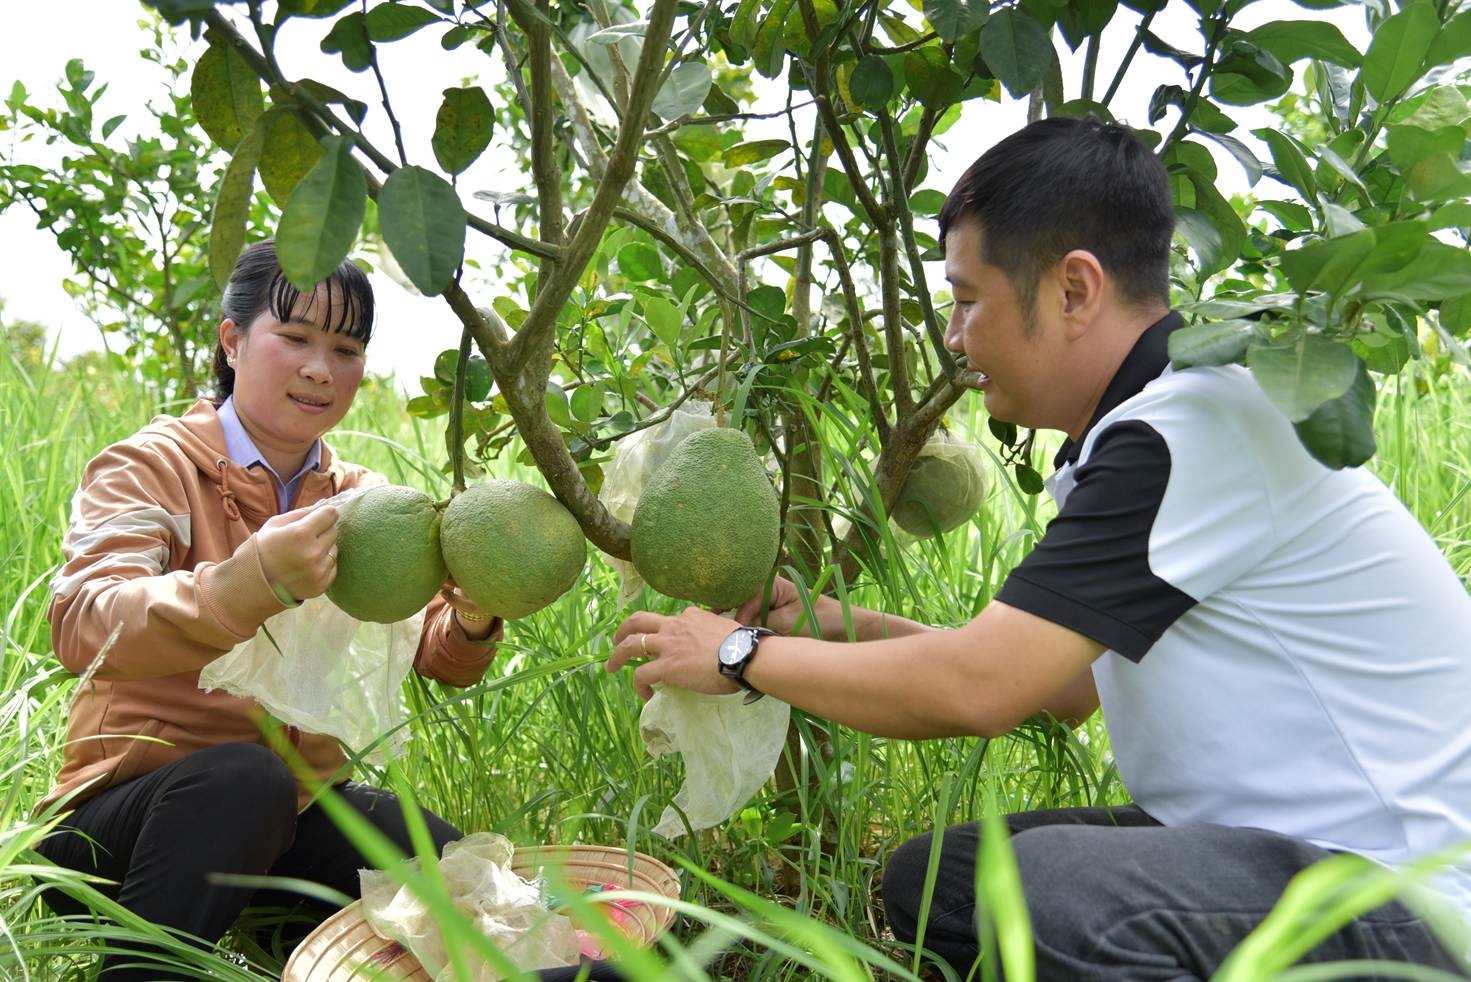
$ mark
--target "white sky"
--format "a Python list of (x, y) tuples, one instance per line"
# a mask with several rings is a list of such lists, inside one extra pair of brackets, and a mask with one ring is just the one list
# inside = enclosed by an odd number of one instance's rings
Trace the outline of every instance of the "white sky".
[[(0, 39), (0, 99), (7, 97), (16, 78), (24, 83), (34, 101), (52, 105), (52, 89), (70, 58), (79, 57), (109, 88), (95, 111), (99, 120), (121, 113), (133, 114), (117, 135), (128, 133), (145, 102), (161, 94), (161, 70), (137, 57), (148, 38), (137, 25), (143, 8), (130, 0), (93, 0), (62, 29), (46, 4), (11, 4)], [(60, 287), (72, 271), (67, 258), (26, 209), (14, 208), (0, 214), (0, 292), (8, 319), (31, 319), (59, 331), (61, 357), (100, 346), (98, 332)], [(470, 45), (448, 54), (438, 46), (438, 32), (431, 28), (406, 41), (385, 46), (383, 67), (411, 160), (434, 166), (428, 145), (440, 91), (490, 67)], [(374, 276), (380, 315), (368, 362), (369, 371), (397, 376), (402, 386), (417, 393), (419, 375), (430, 374), (436, 353), (458, 343), (459, 325), (442, 300), (411, 296), (386, 277)], [(336, 56), (321, 55), (316, 44), (331, 22), (293, 22), (278, 48), (287, 75), (314, 77), (369, 102), (368, 134), (385, 153), (392, 148), (371, 73), (349, 74)], [(946, 192), (976, 155), (1024, 123), (1025, 104), (973, 101), (933, 154), (927, 186)], [(1111, 106), (1121, 119), (1135, 125), (1146, 125), (1148, 99), (1159, 83), (1185, 83), (1178, 66), (1140, 51)], [(1285, 0), (1258, 0), (1232, 24), (1245, 29), (1276, 19), (1331, 19), (1361, 52), (1369, 40), (1362, 9), (1356, 4), (1324, 11), (1303, 9)], [(462, 195), (481, 189), (529, 189), (530, 179), (514, 162), (488, 154), (459, 179)], [(1172, 0), (1151, 26), (1165, 41), (1185, 50), (1200, 51), (1196, 13), (1182, 0)], [(1132, 37), (1137, 15), (1122, 8), (1103, 36), (1096, 83), (1101, 95)], [(1062, 54), (1066, 96), (1077, 97), (1082, 66), (1082, 48), (1075, 55), (1054, 35)], [(0, 154), (39, 163), (52, 162), (44, 147), (12, 144), (12, 133), (0, 132)], [(1240, 166), (1212, 143), (1225, 192), (1246, 189)], [(1234, 134), (1252, 145), (1249, 129), (1271, 124), (1266, 110), (1227, 108), (1242, 127)], [(488, 256), (501, 247), (472, 232), (472, 254)], [(1156, 126), (1166, 133), (1176, 117), (1173, 111)], [(203, 47), (199, 41), (187, 52), (191, 61)], [(482, 202), (467, 201), (472, 209), (487, 215)], [(1284, 196), (1286, 189), (1274, 185), (1271, 196)], [(773, 136), (787, 136), (783, 122)], [(488, 288), (477, 298), (489, 303)]]

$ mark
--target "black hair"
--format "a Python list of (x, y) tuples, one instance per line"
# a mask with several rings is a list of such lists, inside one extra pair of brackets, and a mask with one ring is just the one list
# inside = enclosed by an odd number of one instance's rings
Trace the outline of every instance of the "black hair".
[(941, 246), (948, 231), (963, 221), (976, 222), (982, 231), (981, 260), (1004, 271), (1015, 289), (1028, 322), (1032, 319), (1038, 283), (1044, 272), (1073, 249), (1091, 252), (1117, 284), (1124, 299), (1136, 304), (1169, 303), (1169, 253), (1175, 223), (1169, 179), (1162, 163), (1126, 126), (1093, 120), (1050, 118), (1030, 124), (996, 144), (973, 163), (953, 188), (939, 215)]
[[(273, 241), (268, 239), (249, 246), (237, 259), (221, 300), (221, 314), (235, 323), (243, 334), (261, 314), (268, 312), (282, 322), (308, 317), (317, 298), (316, 291), (301, 291), (291, 284), (280, 267)], [(319, 285), (325, 289), (327, 309), (326, 329), (334, 333), (345, 334), (367, 344), (373, 335), (374, 297), (367, 275), (350, 260), (345, 260)], [(214, 360), (215, 386), (213, 398), (221, 403), (234, 392), (235, 370), (229, 364), (222, 344), (217, 342)], [(306, 304), (299, 308), (303, 296)]]

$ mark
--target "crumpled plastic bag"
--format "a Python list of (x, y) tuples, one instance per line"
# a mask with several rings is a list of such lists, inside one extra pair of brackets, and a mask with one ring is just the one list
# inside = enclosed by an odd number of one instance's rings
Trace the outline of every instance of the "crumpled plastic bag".
[[(515, 849), (506, 837), (492, 832), (474, 833), (447, 845), (437, 865), (453, 904), (520, 969), (531, 970), (577, 965), (582, 948), (578, 933), (569, 918), (546, 908), (540, 881), (525, 881), (509, 867)], [(363, 917), (376, 933), (405, 946), (432, 976), (449, 978), (447, 949), (436, 919), (417, 894), (395, 882), (387, 873), (376, 870), (359, 870)], [(502, 976), (486, 963), (473, 965), (472, 982), (497, 982)]]
[[(978, 444), (962, 439), (942, 429), (937, 429), (918, 452), (916, 461), (928, 457), (938, 457), (960, 463), (968, 484), (957, 493), (975, 500), (979, 511), (991, 486), (991, 468), (985, 453)], [(890, 514), (887, 525), (890, 533), (898, 545), (907, 546), (930, 536), (915, 535), (901, 527)], [(845, 538), (852, 527), (852, 521), (843, 515), (833, 518), (834, 534), (840, 539)]]
[[(359, 621), (336, 607), (324, 594), (270, 617), (256, 635), (203, 667), (198, 686), (205, 691), (221, 689), (237, 696), (255, 700), (276, 719), (307, 732), (332, 736), (350, 749), (361, 750), (388, 734), (365, 758), (380, 765), (401, 756), (409, 737), (402, 685), (412, 668), (422, 629), (423, 611), (391, 625)], [(332, 497), (328, 503), (339, 504), (356, 491)]]
[[(679, 442), (697, 430), (713, 427), (716, 423), (709, 403), (692, 401), (676, 408), (664, 422), (637, 432), (618, 442), (612, 461), (606, 468), (599, 498), (611, 515), (623, 522), (631, 522), (640, 496), (646, 484)], [(645, 583), (630, 562), (609, 556), (608, 560), (620, 576), (619, 605), (627, 605), (639, 592)]]
[(651, 756), (680, 752), (685, 766), (685, 781), (652, 831), (669, 839), (686, 831), (675, 805), (682, 811), (692, 831), (719, 825), (741, 808), (770, 778), (784, 748), (791, 706), (768, 695), (747, 706), (744, 692), (727, 695), (707, 695), (669, 686), (659, 686), (640, 714), (640, 734)]

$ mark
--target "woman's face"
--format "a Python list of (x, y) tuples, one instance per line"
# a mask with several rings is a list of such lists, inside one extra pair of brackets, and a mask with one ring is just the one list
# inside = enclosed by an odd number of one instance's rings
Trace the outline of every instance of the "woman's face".
[(327, 330), (326, 325), (331, 323), (327, 292), (320, 287), (314, 296), (302, 295), (289, 321), (280, 321), (267, 309), (243, 330), (228, 318), (221, 325), (220, 340), (227, 356), (233, 359), (235, 378), (233, 395), (236, 412), (263, 453), (305, 454), (315, 440), (333, 428), (348, 411), (364, 373), (365, 343), (355, 338)]

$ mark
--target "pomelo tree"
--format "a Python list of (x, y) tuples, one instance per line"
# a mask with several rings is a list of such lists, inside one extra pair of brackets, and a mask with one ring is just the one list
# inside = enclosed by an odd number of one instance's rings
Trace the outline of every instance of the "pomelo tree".
[[(229, 159), (213, 195), (207, 239), (208, 267), (218, 283), (269, 212), (288, 276), (309, 284), (368, 237), (385, 264), (420, 293), (441, 296), (463, 328), (462, 344), (444, 355), (410, 412), (443, 417), (458, 484), (468, 455), (498, 453), (513, 433), (594, 545), (626, 559), (630, 530), (606, 511), (595, 494), (611, 444), (692, 397), (713, 399), (718, 414), (771, 446), (782, 466), (787, 556), (800, 570), (850, 563), (863, 520), (840, 542), (816, 507), (853, 476), (819, 452), (819, 430), (838, 425), (870, 453), (854, 511), (891, 508), (924, 443), (971, 380), (940, 342), (947, 309), (924, 265), (938, 256), (933, 220), (947, 191), (927, 183), (933, 141), (962, 139), (1002, 103), (1024, 102), (1031, 119), (1051, 114), (1125, 119), (1157, 150), (1171, 174), (1180, 228), (1174, 274), (1180, 304), (1200, 317), (1171, 344), (1177, 365), (1244, 363), (1321, 461), (1339, 468), (1371, 457), (1375, 377), (1422, 357), (1421, 336), (1464, 361), (1471, 314), (1468, 62), (1471, 10), (1448, 0), (1363, 4), (1371, 41), (1362, 51), (1316, 13), (1336, 0), (1304, 0), (1283, 20), (1244, 17), (1252, 0), (1189, 0), (1195, 42), (1177, 48), (1151, 30), (1165, 1), (745, 0), (555, 3), (544, 0), (281, 0), (277, 4), (150, 0), (163, 17), (208, 41), (191, 70), (191, 112)], [(480, 77), (415, 101), (392, 69), (394, 47), (427, 37), (479, 59)], [(285, 68), (277, 46), (286, 31), (312, 33), (317, 55), (371, 80), (371, 102)], [(1120, 105), (1120, 89), (1144, 50), (1174, 65), (1145, 105)], [(521, 161), (521, 187), (479, 189), (459, 179), (485, 153)], [(991, 424), (1023, 490), (1040, 490), (1029, 439), (1007, 424)], [(1224, 149), (1252, 187), (1248, 196), (1224, 196), (1212, 146)], [(1275, 104), (1284, 124), (1247, 134), (1232, 116), (1255, 104)], [(1106, 65), (1100, 38), (1110, 26), (1133, 37), (1125, 53)], [(405, 139), (402, 121), (434, 119), (427, 140)], [(1084, 52), (1079, 77), (1064, 76), (1062, 52)], [(490, 245), (489, 261), (466, 262), (471, 240)], [(0, 170), (11, 192), (28, 176)]]

